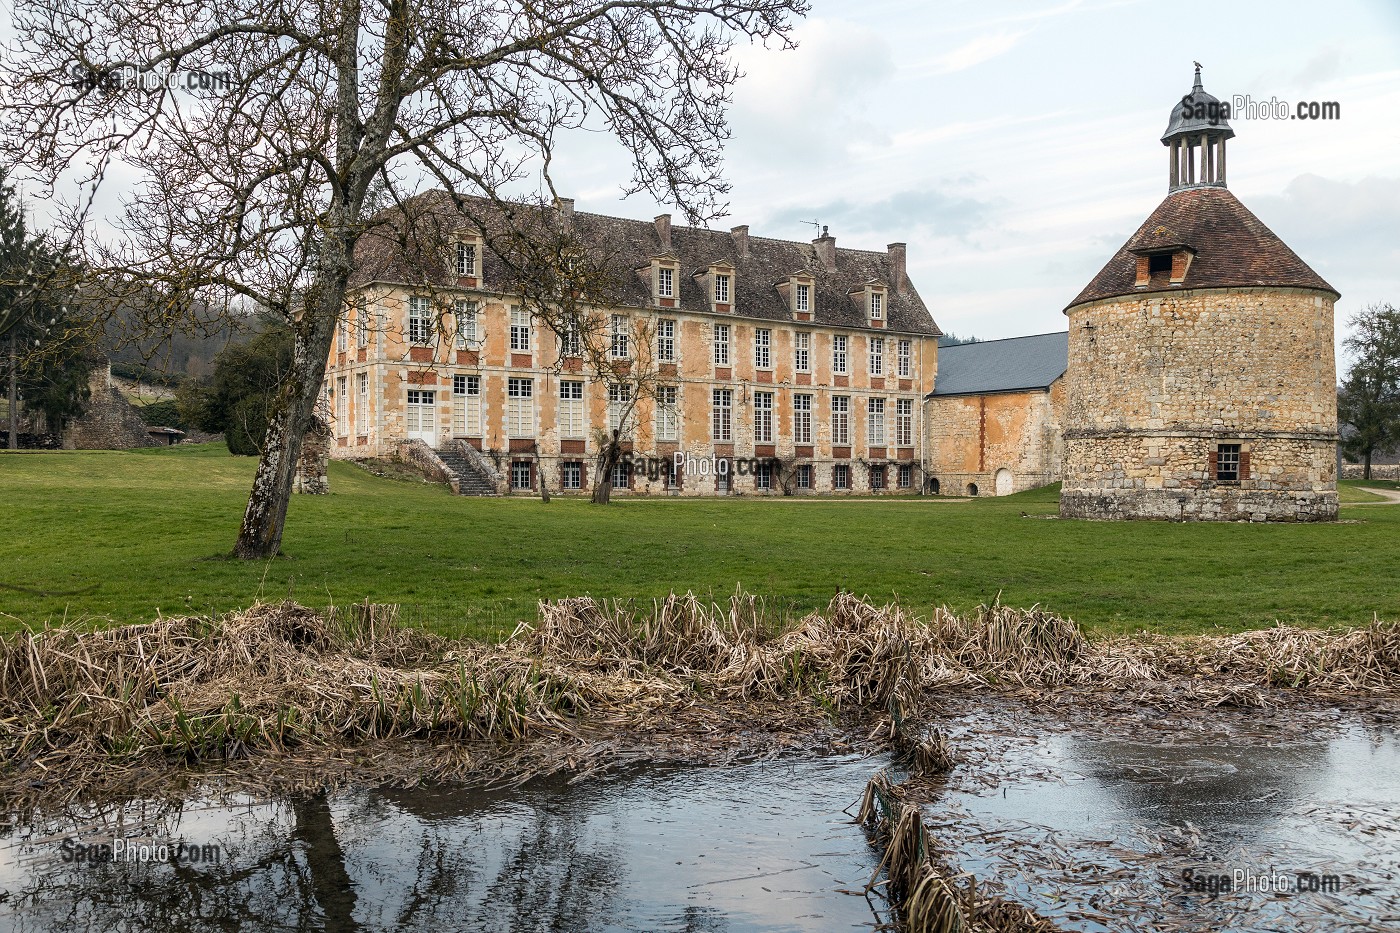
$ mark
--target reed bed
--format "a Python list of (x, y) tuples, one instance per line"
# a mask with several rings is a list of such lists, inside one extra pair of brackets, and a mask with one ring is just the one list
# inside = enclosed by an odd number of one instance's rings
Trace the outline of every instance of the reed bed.
[(394, 607), (364, 604), (317, 612), (290, 602), (259, 605), (218, 618), (176, 618), (106, 630), (59, 628), (16, 634), (0, 642), (0, 790), (26, 799), (81, 792), (93, 772), (113, 763), (196, 765), (261, 753), (309, 755), (390, 740), (429, 739), (449, 749), (482, 742), (502, 761), (527, 742), (559, 749), (555, 766), (601, 760), (583, 749), (627, 735), (677, 740), (680, 729), (690, 729), (696, 746), (723, 745), (726, 734), (809, 730), (852, 714), (876, 721), (875, 739), (908, 755), (915, 769), (935, 773), (952, 766), (952, 754), (940, 737), (922, 735), (917, 727), (925, 701), (947, 690), (1134, 690), (1192, 705), (1262, 705), (1285, 689), (1324, 695), (1389, 692), (1400, 688), (1400, 624), (1378, 621), (1350, 631), (1316, 631), (1282, 627), (1220, 637), (1087, 639), (1075, 623), (1040, 610), (991, 605), (963, 618), (940, 608), (924, 619), (897, 605), (876, 606), (845, 592), (785, 629), (775, 625), (761, 600), (738, 592), (723, 604), (676, 594), (647, 606), (579, 597), (540, 604), (538, 617), (498, 646), (448, 640), (399, 624)]

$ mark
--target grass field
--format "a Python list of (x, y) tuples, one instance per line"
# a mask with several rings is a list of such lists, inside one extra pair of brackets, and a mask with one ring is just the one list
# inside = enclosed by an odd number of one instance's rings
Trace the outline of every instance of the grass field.
[[(0, 454), (0, 613), (0, 630), (74, 618), (148, 619), (158, 614), (220, 611), (287, 595), (312, 605), (368, 600), (400, 603), (407, 618), (448, 634), (496, 636), (533, 614), (537, 599), (577, 595), (648, 598), (686, 588), (723, 597), (739, 585), (768, 598), (776, 613), (797, 613), (823, 605), (838, 586), (923, 610), (940, 603), (962, 611), (998, 597), (1013, 605), (1040, 604), (1100, 631), (1233, 631), (1282, 621), (1311, 625), (1350, 624), (1400, 616), (1400, 506), (1357, 505), (1336, 525), (1094, 523), (1055, 520), (1056, 490), (964, 502), (923, 499), (859, 500), (632, 500), (601, 508), (579, 500), (477, 499), (450, 496), (442, 487), (373, 476), (351, 464), (331, 464), (332, 495), (294, 498), (284, 541), (285, 558), (253, 564), (224, 559), (237, 530), (254, 464), (213, 445), (120, 452)], [(1348, 500), (1364, 495), (1358, 485), (1346, 484)]]

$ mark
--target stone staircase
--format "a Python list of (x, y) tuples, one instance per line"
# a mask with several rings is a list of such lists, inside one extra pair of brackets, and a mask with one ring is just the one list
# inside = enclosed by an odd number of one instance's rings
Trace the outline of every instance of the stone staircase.
[(441, 462), (457, 479), (451, 484), (459, 495), (493, 496), (498, 494), (498, 488), (494, 479), (470, 458), (463, 442), (455, 441), (436, 448), (434, 451)]

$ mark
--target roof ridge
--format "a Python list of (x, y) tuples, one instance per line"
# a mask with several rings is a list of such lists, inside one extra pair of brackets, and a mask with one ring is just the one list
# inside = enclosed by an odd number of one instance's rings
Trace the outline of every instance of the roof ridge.
[(1004, 342), (1012, 340), (1020, 340), (1068, 334), (1068, 329), (1033, 334), (1029, 334), (1010, 337), (986, 339), (977, 339), (963, 343), (939, 347), (940, 353), (968, 347), (974, 347), (986, 344)]

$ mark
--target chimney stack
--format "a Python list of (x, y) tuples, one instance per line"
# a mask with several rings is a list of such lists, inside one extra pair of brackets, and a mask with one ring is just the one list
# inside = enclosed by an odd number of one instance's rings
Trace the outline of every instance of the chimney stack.
[(668, 253), (672, 251), (671, 234), (671, 214), (658, 214), (654, 219), (654, 223), (661, 246), (661, 252)]
[(818, 258), (827, 272), (836, 272), (836, 242), (835, 237), (830, 236), (827, 227), (822, 226), (822, 236), (812, 241)]
[(572, 230), (574, 217), (574, 198), (569, 198), (557, 197), (555, 200), (555, 207), (564, 222), (566, 229)]
[(906, 255), (906, 244), (901, 242), (887, 245), (890, 270), (890, 285), (896, 294), (904, 295), (907, 290)]
[(746, 225), (741, 225), (731, 228), (731, 235), (736, 245), (740, 257), (746, 259), (749, 257), (749, 237), (748, 232), (750, 228)]

